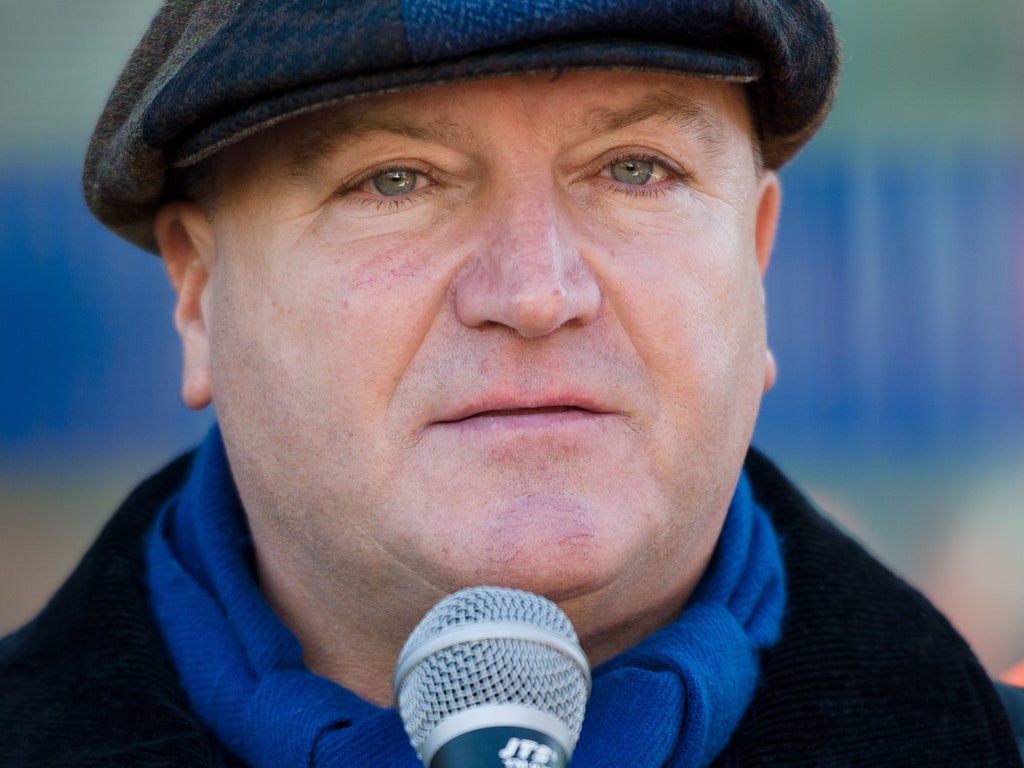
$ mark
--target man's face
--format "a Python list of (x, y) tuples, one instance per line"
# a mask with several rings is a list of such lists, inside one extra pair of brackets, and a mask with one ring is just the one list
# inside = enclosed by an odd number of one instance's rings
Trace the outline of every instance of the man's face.
[[(205, 216), (164, 214), (162, 244), (183, 293), (177, 317), (186, 341), (186, 400), (198, 407), (213, 399), (239, 490), (252, 524), (263, 580), (302, 592), (312, 605), (371, 589), (379, 601), (424, 601), (467, 585), (492, 584), (531, 589), (561, 602), (594, 638), (651, 607), (678, 610), (709, 558), (737, 479), (763, 390), (773, 373), (766, 348), (762, 283), (778, 209), (775, 176), (757, 173), (744, 94), (738, 86), (673, 76), (604, 72), (494, 79), (370, 98), (292, 121), (224, 152), (218, 165), (215, 201)], [(176, 256), (188, 241), (199, 261)]]

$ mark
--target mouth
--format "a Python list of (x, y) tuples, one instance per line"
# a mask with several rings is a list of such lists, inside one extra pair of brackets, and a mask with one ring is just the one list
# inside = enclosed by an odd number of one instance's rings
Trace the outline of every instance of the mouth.
[(587, 430), (596, 428), (603, 423), (606, 413), (575, 405), (547, 405), (543, 406), (484, 408), (435, 422), (435, 426), (446, 429), (453, 429), (466, 436), (473, 435), (475, 439), (485, 435), (491, 436), (512, 435), (544, 435), (546, 440), (560, 434), (564, 436), (572, 435), (579, 436), (581, 429)]
[(553, 406), (487, 409), (474, 412), (452, 419), (440, 421), (439, 423), (455, 423), (466, 422), (479, 419), (502, 418), (518, 418), (572, 413), (587, 414), (597, 414), (597, 412), (590, 409), (572, 405), (551, 405)]
[(621, 418), (621, 414), (595, 398), (563, 393), (546, 397), (498, 396), (476, 398), (437, 414), (426, 430), (445, 436), (442, 440), (455, 440), (448, 445), (455, 451), (476, 450), (486, 447), (499, 450), (512, 445), (518, 450), (534, 449), (552, 451), (559, 447), (575, 450), (585, 442), (602, 440), (614, 433), (614, 426)]

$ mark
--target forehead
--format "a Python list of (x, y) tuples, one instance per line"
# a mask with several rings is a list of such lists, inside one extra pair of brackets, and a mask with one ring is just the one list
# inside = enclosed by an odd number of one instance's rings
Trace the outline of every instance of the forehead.
[(383, 134), (420, 141), (441, 143), (467, 149), (506, 142), (510, 136), (508, 116), (515, 113), (534, 133), (553, 143), (583, 141), (593, 137), (620, 132), (652, 121), (676, 129), (708, 153), (719, 153), (732, 142), (750, 148), (756, 135), (746, 92), (741, 84), (675, 75), (631, 72), (603, 71), (513, 76), (430, 86), (363, 98), (294, 118), (272, 127), (221, 153), (228, 159), (235, 157), (234, 170), (253, 169), (257, 160), (283, 164), (292, 177), (311, 172), (341, 146), (359, 137)]

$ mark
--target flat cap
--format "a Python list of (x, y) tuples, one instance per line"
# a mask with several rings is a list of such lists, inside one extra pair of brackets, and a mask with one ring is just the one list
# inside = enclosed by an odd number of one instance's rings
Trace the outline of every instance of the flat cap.
[(818, 0), (261, 0), (168, 0), (157, 13), (119, 78), (97, 124), (85, 158), (83, 184), (87, 205), (103, 224), (144, 249), (154, 251), (153, 216), (165, 200), (169, 169), (192, 166), (224, 147), (284, 119), (361, 96), (435, 84), (511, 74), (580, 69), (618, 69), (694, 75), (751, 84), (766, 166), (776, 168), (793, 156), (824, 122), (832, 103), (839, 67), (838, 45), (829, 12)]

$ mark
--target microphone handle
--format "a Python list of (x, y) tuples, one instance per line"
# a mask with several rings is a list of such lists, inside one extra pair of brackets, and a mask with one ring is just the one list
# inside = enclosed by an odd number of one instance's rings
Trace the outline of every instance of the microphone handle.
[(429, 768), (567, 768), (570, 758), (559, 743), (549, 735), (528, 728), (513, 726), (492, 726), (472, 730), (457, 736), (440, 746), (429, 762)]

